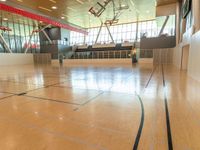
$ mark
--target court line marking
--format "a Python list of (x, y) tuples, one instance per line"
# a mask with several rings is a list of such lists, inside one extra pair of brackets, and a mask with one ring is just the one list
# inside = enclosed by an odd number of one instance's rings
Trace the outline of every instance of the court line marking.
[[(58, 85), (52, 85), (52, 87), (65, 88), (69, 88), (73, 89), (71, 88), (77, 89), (91, 91), (96, 91), (101, 92), (108, 93), (112, 92), (113, 93), (125, 94), (134, 95), (134, 93), (121, 92), (113, 91), (109, 91), (113, 88), (114, 84), (112, 84), (111, 87), (110, 86), (107, 90), (99, 89), (89, 89), (83, 88), (76, 86), (72, 86)], [(124, 78), (126, 79), (121, 82), (125, 82), (125, 80), (127, 80), (133, 76), (132, 74), (134, 73), (131, 73)]]
[(168, 148), (169, 150), (173, 150), (173, 146), (172, 135), (171, 131), (170, 118), (168, 106), (167, 94), (165, 93), (167, 92), (166, 89), (166, 84), (164, 72), (164, 67), (162, 63), (162, 75), (163, 81), (164, 95), (165, 108), (166, 116), (167, 133), (168, 141)]
[(14, 95), (15, 94), (11, 95), (0, 98), (0, 101), (4, 100), (11, 97), (16, 96)]
[[(8, 80), (0, 80), (0, 82), (7, 82), (17, 84), (29, 85), (42, 87), (46, 87), (51, 86), (55, 84), (55, 85), (65, 83), (63, 82), (67, 82), (71, 80), (67, 78), (68, 79), (66, 79), (61, 82), (57, 82), (50, 84), (51, 83), (41, 84), (31, 83), (27, 83), (22, 81)], [(57, 79), (59, 79), (58, 77)]]
[[(68, 81), (64, 81), (62, 82), (61, 82), (53, 84), (46, 86), (45, 86), (31, 90), (22, 92), (20, 93), (13, 93), (4, 91), (0, 91), (0, 93), (12, 94), (14, 96), (21, 96), (33, 98), (42, 100), (55, 101), (53, 102), (63, 103), (67, 104), (74, 105), (78, 106), (85, 105), (99, 96), (103, 94), (102, 91), (98, 91), (102, 93), (98, 93), (95, 97), (91, 97), (90, 99), (83, 103), (82, 104), (78, 103), (73, 103), (60, 100), (46, 98), (34, 96), (26, 95), (30, 92), (36, 91), (41, 89), (51, 87), (55, 87), (55, 88), (58, 86), (54, 86), (60, 84), (67, 82)], [(80, 108), (75, 108), (74, 111), (76, 111)], [(84, 90), (86, 89), (81, 89)]]
[[(101, 92), (94, 97), (90, 99), (78, 107), (74, 109), (74, 111), (78, 111), (80, 108), (81, 107), (82, 107), (88, 104), (92, 101), (93, 101), (97, 98), (105, 93), (105, 91), (98, 91)], [(113, 86), (112, 84), (111, 87), (110, 86), (109, 91)], [(83, 90), (84, 90), (84, 89), (83, 88)], [(110, 91), (109, 92), (110, 94)]]
[[(107, 91), (100, 90), (96, 90), (96, 91), (100, 91), (100, 93), (96, 96), (92, 98), (90, 99), (92, 100), (89, 100), (80, 106), (74, 109), (74, 111), (78, 111), (80, 108), (81, 107), (91, 102), (92, 101), (93, 101), (97, 98), (105, 93), (114, 93), (111, 91), (109, 91), (113, 88), (114, 84), (112, 84), (109, 88), (109, 90)], [(125, 80), (129, 79), (129, 77), (129, 76), (133, 76), (132, 75), (128, 75), (128, 78), (126, 77), (125, 76)], [(73, 87), (69, 87), (67, 88), (71, 88)], [(118, 69), (117, 67), (116, 69)], [(87, 90), (89, 90), (88, 88)], [(131, 74), (132, 74), (132, 73), (131, 72)]]
[(47, 85), (45, 87), (45, 85), (41, 87), (30, 90), (25, 91), (23, 92), (27, 93), (39, 90), (45, 88), (46, 88), (60, 84), (62, 84), (66, 82), (67, 82), (69, 81), (64, 81), (62, 82), (58, 82), (53, 84)]
[[(78, 121), (75, 120), (71, 118), (65, 118), (64, 122), (65, 121), (70, 121), (75, 123), (78, 124), (86, 126), (95, 128), (100, 129), (111, 132), (125, 135), (128, 135), (128, 133), (124, 131), (121, 131), (109, 128), (105, 128), (100, 126), (96, 126), (88, 124)], [(57, 118), (55, 117), (48, 117), (50, 116), (45, 113), (41, 113), (39, 114), (51, 120)], [(30, 101), (28, 102), (22, 104), (25, 105), (32, 102), (33, 101)], [(11, 95), (14, 96), (20, 96), (22, 95), (13, 94), (15, 95)], [(21, 111), (24, 112), (29, 112), (30, 114), (30, 111)], [(1, 91), (0, 93), (2, 93)]]
[[(65, 82), (71, 81), (71, 80), (69, 77), (68, 79), (69, 75), (67, 74), (63, 74), (67, 76), (67, 78), (65, 81), (59, 82), (52, 84), (47, 85), (37, 84), (28, 84), (29, 85), (34, 85), (32, 86), (36, 85), (40, 87), (36, 88), (33, 88), (35, 89), (19, 92), (13, 93), (9, 92), (12, 94), (19, 95), (22, 93), (26, 93), (38, 90), (45, 88), (52, 87), (50, 86), (59, 87), (55, 85), (66, 83)], [(13, 80), (9, 81), (11, 80), (0, 80), (0, 81), (14, 83), (18, 84), (22, 83), (20, 84), (25, 84), (27, 85), (27, 83), (25, 82), (20, 82)], [(114, 67), (114, 69), (112, 70), (119, 69), (119, 67)], [(108, 90), (106, 90), (103, 92), (113, 92)], [(100, 71), (96, 73), (100, 73), (99, 72), (101, 73), (102, 72)], [(43, 73), (46, 74), (50, 74), (50, 73)], [(57, 75), (56, 73), (52, 73), (51, 74), (55, 74)], [(104, 90), (100, 90), (98, 91), (102, 91)], [(109, 88), (110, 89), (113, 87)], [(86, 89), (89, 90), (91, 89)], [(84, 90), (86, 90), (85, 88)], [(8, 91), (7, 93), (9, 93)], [(121, 93), (120, 91), (119, 93)]]
[(8, 92), (4, 91), (0, 91), (0, 93), (9, 94), (18, 95), (16, 93)]
[[(152, 78), (155, 71), (157, 67), (155, 66), (153, 70), (147, 83), (145, 86), (144, 90), (147, 88)], [(143, 92), (144, 92), (144, 91), (143, 90)]]
[[(47, 87), (49, 87), (48, 85)], [(59, 84), (59, 83), (58, 82), (58, 84)], [(50, 86), (51, 86), (51, 85), (50, 84)]]
[(96, 96), (89, 99), (84, 103), (80, 105), (83, 106), (89, 103), (97, 98), (103, 94), (104, 94), (104, 92), (100, 92), (100, 93), (96, 95)]
[(133, 148), (133, 150), (137, 150), (138, 148), (138, 144), (139, 146), (140, 139), (142, 132), (144, 124), (144, 107), (141, 97), (136, 93), (137, 96), (141, 106), (141, 117), (140, 121), (141, 119), (139, 127), (135, 141)]
[(119, 94), (123, 94), (133, 96), (136, 94), (133, 92), (134, 93), (126, 92), (112, 91), (110, 91), (112, 87), (113, 88), (113, 86), (110, 88), (106, 89), (108, 90), (104, 90), (100, 89), (102, 90), (92, 89), (86, 89), (78, 87), (74, 87), (66, 86), (65, 87), (59, 86), (53, 86), (51, 87), (65, 88), (69, 88), (73, 89), (71, 88), (82, 90), (90, 91), (94, 91), (107, 93), (111, 93), (115, 94), (113, 93)]
[[(60, 100), (47, 98), (34, 96), (28, 95), (28, 92), (24, 93), (17, 94), (19, 95), (17, 96), (22, 96), (36, 98), (40, 99), (45, 100), (53, 101), (63, 103), (74, 105), (80, 106), (84, 106), (85, 105), (91, 101), (92, 101), (96, 98), (103, 94), (103, 93), (102, 91), (98, 91), (98, 94), (95, 94), (95, 96), (88, 97), (87, 101), (83, 103), (76, 103), (68, 102)], [(46, 88), (50, 87), (55, 88), (60, 88), (53, 85), (56, 85), (60, 83), (57, 83), (49, 86), (44, 87)], [(87, 91), (89, 90), (82, 89), (82, 90)], [(73, 110), (75, 110), (75, 111), (79, 109), (77, 108)], [(39, 90), (38, 88), (37, 90)]]
[[(133, 147), (133, 150), (137, 150), (139, 145), (140, 140), (142, 133), (142, 129), (143, 131), (145, 117), (144, 114), (145, 113), (144, 106), (141, 96), (135, 91), (135, 95), (137, 96), (141, 106), (141, 119), (139, 127), (135, 140)], [(151, 80), (156, 69), (156, 66), (154, 66), (154, 67), (146, 84), (143, 91), (142, 92), (143, 94), (144, 92), (147, 88)]]
[(29, 85), (33, 85), (34, 86), (35, 85), (40, 86), (44, 86), (42, 84), (28, 83), (20, 81), (10, 80), (0, 80), (0, 82), (7, 82), (17, 84), (22, 84)]
[[(39, 90), (41, 89), (50, 87), (55, 85), (62, 84), (69, 81), (70, 80), (66, 80), (66, 81), (59, 82), (52, 84), (44, 86), (46, 85), (37, 85), (41, 87), (36, 88), (31, 89), (33, 90), (27, 90), (19, 92), (14, 93), (16, 92), (11, 93), (13, 92), (7, 92), (5, 91), (1, 92), (0, 90), (1, 93), (5, 93), (18, 95), (22, 93), (27, 93)], [(31, 85), (29, 84), (28, 84), (26, 85)], [(17, 83), (17, 82), (16, 81), (16, 83)]]
[[(71, 103), (65, 102), (66, 103), (74, 105), (83, 106), (89, 103), (94, 100), (101, 95), (104, 94), (104, 91), (100, 90), (96, 90), (96, 91), (100, 91), (102, 93), (100, 93), (94, 97), (93, 97), (84, 103), (82, 104)], [(60, 87), (55, 85), (66, 83), (64, 82), (67, 82), (71, 80), (69, 79), (67, 80), (66, 80), (62, 82), (57, 83), (46, 86), (32, 90), (28, 91), (26, 91), (26, 93), (34, 91), (44, 88), (53, 87)], [(23, 95), (25, 94), (23, 92), (22, 96), (26, 96), (29, 97), (41, 99), (46, 100), (54, 101), (63, 103), (65, 101), (62, 101), (50, 99), (38, 97), (34, 97), (26, 95), (27, 94)], [(79, 107), (78, 107), (73, 110), (76, 111), (80, 109)], [(113, 87), (113, 83), (109, 89), (109, 90)], [(89, 90), (87, 89), (81, 89), (84, 90)], [(73, 87), (68, 87), (71, 88)]]
[(60, 103), (64, 103), (67, 104), (80, 106), (81, 104), (69, 102), (59, 100), (46, 98), (34, 96), (27, 95), (23, 95), (21, 96), (28, 97), (37, 99), (51, 101)]
[(81, 90), (92, 91), (101, 92), (104, 90), (94, 89), (83, 88), (76, 86), (67, 86), (57, 85), (55, 85), (51, 87), (54, 87), (66, 89), (67, 88), (72, 89), (72, 88)]

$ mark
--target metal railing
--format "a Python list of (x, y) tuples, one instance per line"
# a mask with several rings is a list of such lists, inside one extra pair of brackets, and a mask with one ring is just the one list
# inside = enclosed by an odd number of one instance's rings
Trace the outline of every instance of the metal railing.
[(118, 58), (116, 59), (125, 58), (131, 58), (131, 51), (129, 50), (123, 50), (119, 51), (101, 51), (85, 52), (75, 52), (70, 59), (113, 59)]

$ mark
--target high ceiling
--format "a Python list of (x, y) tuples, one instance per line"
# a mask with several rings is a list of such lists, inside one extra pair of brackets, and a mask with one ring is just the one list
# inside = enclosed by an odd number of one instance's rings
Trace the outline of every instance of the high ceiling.
[[(101, 25), (99, 19), (88, 13), (89, 8), (96, 4), (98, 2), (103, 3), (103, 0), (6, 0), (9, 2), (20, 5), (27, 8), (37, 11), (43, 14), (57, 18), (63, 21), (68, 22), (81, 27), (86, 28), (92, 27)], [(124, 11), (119, 18), (119, 23), (124, 23), (133, 22), (137, 20), (137, 15), (140, 21), (153, 19), (155, 18), (155, 12), (156, 0), (115, 0), (118, 8), (120, 1), (122, 5), (128, 5), (130, 9), (124, 10)], [(113, 16), (113, 9), (112, 3), (110, 3), (107, 8), (106, 10), (101, 17), (102, 20), (111, 19)], [(158, 0), (159, 5), (167, 3), (175, 2), (177, 0)], [(53, 6), (57, 7), (55, 8), (57, 9), (53, 9)]]
[[(12, 22), (21, 24), (34, 26), (38, 26), (39, 22), (38, 24), (38, 21), (31, 19), (30, 19), (26, 17), (21, 16), (16, 14), (13, 14), (9, 12), (3, 11), (1, 10), (0, 18), (1, 22), (0, 24), (2, 24), (3, 20), (5, 22)], [(6, 20), (3, 19), (7, 18), (6, 19)]]

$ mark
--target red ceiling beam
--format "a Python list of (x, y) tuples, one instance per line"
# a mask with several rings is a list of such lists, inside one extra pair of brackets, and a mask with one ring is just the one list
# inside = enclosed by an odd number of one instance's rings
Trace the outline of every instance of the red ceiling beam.
[(61, 23), (50, 19), (46, 17), (44, 17), (40, 15), (35, 14), (21, 9), (15, 8), (11, 6), (4, 4), (0, 3), (0, 10), (2, 10), (12, 13), (20, 15), (25, 17), (30, 18), (34, 20), (41, 21), (47, 24), (49, 24), (60, 27), (66, 29), (77, 32), (85, 34), (88, 34), (85, 30), (77, 28), (78, 27), (74, 27), (70, 25)]

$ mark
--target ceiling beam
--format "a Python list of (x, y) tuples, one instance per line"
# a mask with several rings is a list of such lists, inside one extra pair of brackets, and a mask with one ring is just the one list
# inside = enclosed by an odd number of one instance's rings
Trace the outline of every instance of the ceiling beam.
[(85, 30), (75, 27), (72, 26), (67, 24), (61, 23), (59, 22), (48, 18), (34, 13), (24, 10), (20, 9), (4, 4), (0, 3), (0, 10), (6, 11), (12, 13), (20, 15), (34, 20), (41, 21), (47, 24), (51, 24), (51, 25), (59, 27), (70, 30), (71, 31), (80, 32), (78, 33), (88, 34)]

